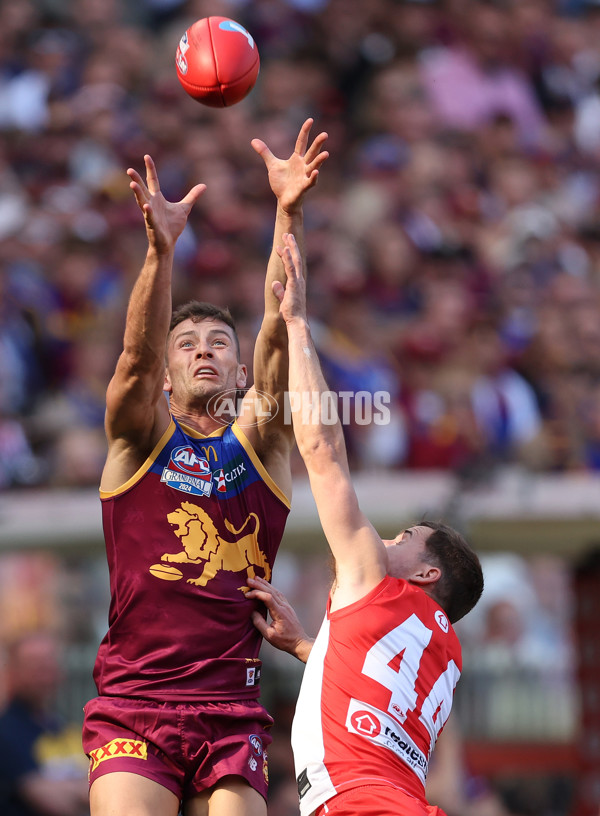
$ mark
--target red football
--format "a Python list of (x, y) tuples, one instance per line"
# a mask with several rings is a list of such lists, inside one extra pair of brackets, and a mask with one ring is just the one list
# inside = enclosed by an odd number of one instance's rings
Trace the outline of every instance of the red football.
[(182, 36), (176, 51), (176, 69), (178, 78), (185, 91), (196, 100), (209, 107), (226, 107), (241, 101), (254, 87), (259, 71), (260, 61), (257, 47), (252, 37), (242, 25), (226, 17), (212, 16), (195, 21)]

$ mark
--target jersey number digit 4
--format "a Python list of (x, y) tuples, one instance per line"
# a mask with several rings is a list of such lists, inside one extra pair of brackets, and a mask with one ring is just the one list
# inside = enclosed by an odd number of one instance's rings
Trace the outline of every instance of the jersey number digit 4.
[[(437, 678), (430, 689), (419, 692), (417, 688), (422, 657), (434, 633), (413, 613), (409, 618), (382, 637), (368, 650), (362, 670), (363, 674), (388, 689), (391, 693), (387, 711), (398, 723), (404, 723), (409, 711), (419, 712), (419, 719), (429, 734), (429, 754), (450, 713), (454, 689), (458, 681), (460, 673), (454, 661), (450, 660), (446, 668)], [(423, 693), (427, 693), (419, 707), (419, 696), (423, 697)]]

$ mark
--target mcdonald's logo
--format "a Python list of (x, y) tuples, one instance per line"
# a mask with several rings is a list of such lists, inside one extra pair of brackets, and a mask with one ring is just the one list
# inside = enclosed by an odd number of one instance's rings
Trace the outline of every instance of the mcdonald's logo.
[(218, 461), (218, 457), (215, 449), (213, 445), (206, 446), (200, 446), (205, 456), (207, 461), (210, 462), (211, 458), (211, 454), (212, 452), (213, 459), (216, 463)]

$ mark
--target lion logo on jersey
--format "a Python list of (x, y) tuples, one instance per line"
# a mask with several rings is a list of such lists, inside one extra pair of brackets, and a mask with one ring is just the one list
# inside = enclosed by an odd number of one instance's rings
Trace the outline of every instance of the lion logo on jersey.
[[(191, 502), (183, 502), (179, 508), (167, 515), (168, 522), (175, 527), (174, 532), (181, 542), (184, 551), (162, 554), (161, 562), (184, 564), (204, 564), (200, 577), (187, 579), (188, 583), (203, 587), (221, 570), (232, 572), (246, 571), (247, 577), (254, 577), (256, 566), (264, 571), (265, 578), (269, 580), (271, 573), (270, 566), (258, 543), (259, 519), (255, 513), (250, 513), (240, 528), (236, 529), (226, 518), (224, 523), (228, 531), (236, 536), (240, 536), (253, 520), (254, 530), (233, 541), (224, 540), (219, 534), (212, 520), (204, 510)], [(157, 577), (161, 577), (157, 569), (150, 568)]]

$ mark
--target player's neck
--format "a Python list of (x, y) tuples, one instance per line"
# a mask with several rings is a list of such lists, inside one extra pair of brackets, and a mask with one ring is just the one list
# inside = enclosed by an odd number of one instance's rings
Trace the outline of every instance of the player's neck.
[(171, 413), (174, 419), (179, 423), (195, 431), (204, 435), (209, 435), (217, 431), (221, 430), (232, 421), (234, 417), (220, 416), (217, 418), (211, 416), (209, 412), (194, 410), (192, 411), (181, 409), (176, 406), (171, 405)]

